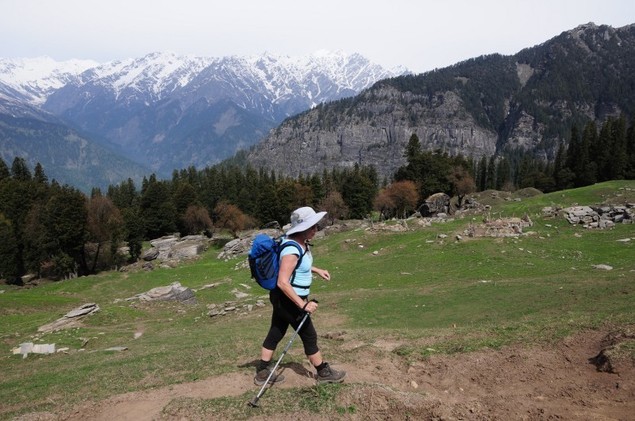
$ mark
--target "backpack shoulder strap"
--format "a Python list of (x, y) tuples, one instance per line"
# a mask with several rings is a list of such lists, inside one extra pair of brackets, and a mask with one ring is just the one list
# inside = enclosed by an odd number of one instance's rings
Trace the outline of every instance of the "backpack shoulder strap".
[(288, 240), (288, 241), (280, 245), (280, 251), (281, 253), (283, 249), (287, 247), (292, 246), (296, 247), (299, 253), (299, 257), (290, 280), (290, 284), (293, 286), (297, 286), (294, 283), (297, 268), (300, 266), (302, 259), (306, 253), (306, 251), (302, 248), (300, 244), (293, 240)]
[(281, 244), (280, 249), (280, 253), (285, 248), (289, 247), (290, 246), (295, 246), (299, 253), (298, 263), (297, 261), (296, 270), (300, 263), (302, 258), (306, 253), (306, 251), (302, 248), (300, 244), (293, 240), (289, 240)]

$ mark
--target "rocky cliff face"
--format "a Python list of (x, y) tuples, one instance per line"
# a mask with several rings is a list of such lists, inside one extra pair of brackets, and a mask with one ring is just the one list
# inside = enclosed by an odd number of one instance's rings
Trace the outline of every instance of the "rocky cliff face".
[[(390, 87), (364, 92), (358, 99), (359, 105), (345, 100), (340, 103), (346, 105), (342, 112), (348, 116), (343, 121), (332, 114), (329, 106), (320, 107), (288, 121), (270, 133), (269, 137), (250, 153), (249, 159), (253, 164), (278, 169), (290, 175), (309, 174), (336, 167), (351, 167), (357, 164), (374, 166), (380, 175), (390, 176), (394, 170), (405, 163), (403, 152), (413, 132), (421, 139), (426, 139), (426, 147), (432, 150), (442, 150), (452, 155), (461, 154), (475, 156), (492, 155), (496, 152), (497, 134), (478, 125), (471, 116), (464, 111), (459, 97), (451, 91), (436, 95), (432, 100), (408, 92), (404, 93)], [(328, 120), (338, 118), (338, 124), (330, 125)]]
[(572, 126), (621, 114), (634, 115), (635, 106), (635, 25), (617, 29), (589, 24), (565, 33), (541, 45), (524, 50), (513, 56), (495, 55), (468, 60), (448, 68), (414, 76), (403, 76), (382, 81), (355, 97), (322, 105), (282, 123), (248, 153), (248, 161), (258, 167), (265, 166), (293, 176), (357, 164), (374, 165), (380, 175), (390, 177), (398, 167), (405, 163), (403, 152), (412, 133), (418, 136), (424, 149), (442, 151), (477, 158), (508, 154), (518, 150), (527, 151), (544, 160), (553, 160), (560, 142), (566, 142)]

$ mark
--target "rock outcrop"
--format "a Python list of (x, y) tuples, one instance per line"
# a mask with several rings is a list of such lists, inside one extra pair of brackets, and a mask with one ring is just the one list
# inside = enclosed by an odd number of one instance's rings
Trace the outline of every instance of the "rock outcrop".
[[(575, 206), (566, 208), (562, 210), (565, 218), (572, 224), (578, 224), (582, 225), (586, 228), (594, 228), (605, 229), (613, 227), (616, 223), (633, 223), (635, 219), (635, 209), (632, 203), (621, 206), (606, 205), (598, 206)], [(543, 214), (547, 214), (550, 212), (554, 212), (553, 208), (543, 208)]]
[(208, 249), (211, 240), (203, 235), (193, 235), (182, 237), (182, 238), (177, 235), (166, 236), (149, 241), (152, 247), (144, 252), (141, 257), (145, 261), (159, 260), (164, 262), (172, 260), (179, 261), (194, 258)]
[(196, 302), (196, 298), (194, 292), (189, 288), (182, 286), (179, 282), (175, 282), (169, 285), (153, 288), (145, 292), (126, 299), (128, 301), (138, 300), (142, 302), (161, 301), (175, 301), (187, 303), (192, 303)]
[(81, 321), (83, 318), (100, 310), (99, 306), (94, 303), (87, 303), (70, 311), (62, 317), (51, 323), (42, 326), (38, 328), (38, 332), (42, 333), (46, 333), (79, 326)]

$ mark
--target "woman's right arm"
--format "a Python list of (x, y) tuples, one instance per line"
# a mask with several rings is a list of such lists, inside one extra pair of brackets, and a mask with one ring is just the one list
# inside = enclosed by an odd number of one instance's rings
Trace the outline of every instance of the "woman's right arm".
[(292, 301), (300, 308), (304, 308), (305, 301), (297, 295), (290, 282), (299, 257), (294, 254), (288, 254), (281, 257), (280, 267), (277, 282), (277, 287)]

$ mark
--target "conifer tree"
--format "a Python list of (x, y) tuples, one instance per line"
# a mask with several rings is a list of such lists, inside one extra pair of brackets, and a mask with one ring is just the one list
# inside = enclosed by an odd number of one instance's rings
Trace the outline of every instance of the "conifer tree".
[(541, 162), (536, 160), (527, 150), (522, 155), (518, 170), (518, 174), (517, 187), (522, 188), (534, 187), (542, 190), (546, 189), (548, 190), (552, 190), (553, 180), (545, 174), (545, 171)]
[(320, 178), (317, 174), (313, 174), (309, 180), (309, 185), (311, 189), (312, 193), (313, 200), (313, 204), (316, 205), (321, 202), (324, 198), (326, 193), (324, 187)]
[(29, 181), (32, 179), (32, 175), (24, 159), (20, 157), (15, 157), (11, 169), (11, 174), (14, 179), (20, 181)]
[(498, 190), (503, 190), (505, 186), (511, 182), (511, 167), (508, 159), (502, 158), (498, 160), (496, 172), (496, 176), (495, 189)]
[(483, 191), (487, 189), (487, 173), (488, 175), (487, 166), (487, 159), (484, 155), (480, 160), (478, 166), (478, 187), (479, 191)]
[(488, 189), (495, 189), (496, 187), (496, 158), (493, 154), (489, 160), (487, 167), (487, 169), (486, 184)]
[(602, 126), (598, 137), (595, 143), (597, 146), (591, 151), (591, 155), (595, 163), (596, 171), (592, 179), (589, 174), (583, 180), (582, 185), (588, 185), (597, 180), (601, 180), (602, 181), (611, 179), (611, 168), (613, 164), (614, 137), (613, 134), (613, 119), (609, 118)]
[(7, 179), (11, 176), (9, 169), (5, 161), (0, 157), (0, 182)]
[(295, 209), (300, 206), (304, 206), (307, 204), (301, 204), (298, 206), (295, 195), (295, 183), (293, 180), (284, 178), (278, 181), (276, 188), (275, 196), (277, 199), (277, 204), (274, 206), (278, 213), (277, 217), (274, 219), (284, 225), (289, 219), (291, 212)]
[(118, 186), (109, 186), (107, 195), (112, 201), (115, 206), (121, 210), (138, 206), (139, 198), (139, 194), (132, 179), (128, 178), (126, 181), (122, 181)]
[(148, 180), (144, 183), (145, 187), (140, 199), (139, 213), (145, 229), (145, 238), (152, 239), (176, 232), (176, 223), (177, 215), (173, 204), (170, 199), (169, 188), (166, 182), (162, 181), (157, 181), (156, 177), (153, 173)]
[(138, 208), (134, 207), (130, 207), (122, 210), (122, 214), (125, 230), (125, 240), (129, 248), (130, 260), (133, 262), (137, 261), (141, 254), (142, 248), (142, 243), (145, 233), (145, 227)]
[(276, 221), (282, 226), (284, 217), (278, 198), (275, 184), (272, 177), (265, 174), (262, 177), (261, 187), (257, 193), (256, 215), (261, 225)]
[(421, 152), (421, 146), (420, 141), (416, 133), (413, 133), (409, 139), (408, 143), (406, 147), (404, 155), (409, 162), (415, 159)]
[[(603, 140), (598, 138), (597, 128), (594, 122), (590, 122), (585, 128), (582, 137), (579, 154), (574, 171), (576, 178), (575, 186), (579, 187), (593, 184), (597, 181), (599, 168), (598, 159), (604, 154), (606, 149), (602, 144)], [(610, 139), (605, 142), (611, 143)]]
[(635, 117), (631, 120), (631, 124), (627, 132), (626, 146), (627, 156), (627, 163), (625, 171), (625, 179), (635, 179)]
[(366, 218), (372, 209), (373, 200), (377, 192), (377, 181), (372, 179), (372, 172), (362, 170), (356, 163), (353, 172), (349, 171), (347, 175), (344, 177), (341, 194), (344, 201), (349, 209), (351, 217), (359, 219)]
[[(27, 214), (33, 205), (36, 191), (34, 189), (29, 177), (25, 177), (25, 174), (20, 172), (25, 168), (19, 164), (12, 166), (12, 170), (12, 177), (3, 181), (0, 185), (0, 211), (6, 219), (11, 222), (10, 226), (13, 231), (13, 237), (16, 242), (16, 260), (18, 276), (23, 276), (25, 272), (24, 255), (24, 227)], [(17, 178), (13, 177), (16, 173)]]
[(39, 184), (47, 184), (48, 182), (48, 177), (47, 177), (41, 164), (38, 162), (35, 167), (34, 170), (34, 181)]
[(189, 206), (199, 204), (198, 196), (193, 186), (187, 181), (178, 181), (176, 184), (173, 195), (172, 201), (174, 205), (176, 212), (179, 217), (182, 217)]
[(46, 248), (55, 265), (57, 274), (64, 277), (70, 274), (77, 274), (82, 275), (87, 274), (88, 268), (85, 260), (84, 247), (87, 236), (86, 228), (87, 214), (85, 196), (79, 191), (67, 186), (63, 186), (52, 190), (51, 195), (43, 210), (42, 220), (48, 234), (49, 243)]
[(566, 165), (567, 159), (566, 148), (564, 142), (560, 142), (558, 150), (555, 158), (554, 167), (554, 174), (553, 176), (556, 189), (561, 190), (571, 188), (573, 187), (574, 174)]
[(582, 166), (580, 163), (581, 154), (582, 154), (581, 150), (582, 146), (578, 128), (574, 125), (571, 129), (570, 139), (568, 146), (566, 150), (566, 155), (565, 166), (568, 167), (575, 176)]
[(6, 218), (1, 212), (0, 215), (0, 237), (3, 241), (0, 241), (0, 279), (5, 279), (9, 284), (22, 283), (19, 280), (20, 270), (20, 266), (18, 263), (18, 244), (14, 232), (11, 221)]
[(627, 149), (627, 134), (625, 118), (622, 116), (614, 121), (611, 128), (612, 143), (611, 164), (608, 170), (608, 176), (607, 180), (624, 179), (628, 160)]

